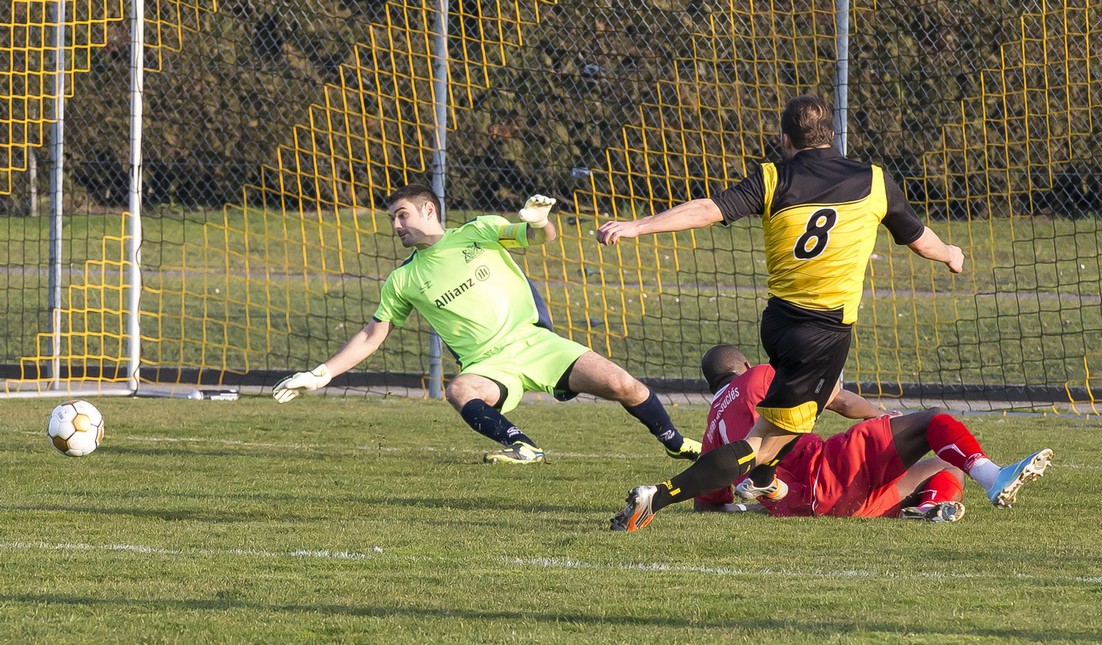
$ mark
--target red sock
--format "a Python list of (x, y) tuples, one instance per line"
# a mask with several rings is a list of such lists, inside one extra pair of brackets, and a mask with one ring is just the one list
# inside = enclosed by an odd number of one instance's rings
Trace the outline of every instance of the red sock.
[(928, 443), (937, 456), (948, 463), (961, 469), (967, 473), (975, 462), (986, 457), (979, 443), (965, 425), (948, 414), (937, 414), (930, 422), (927, 428), (926, 435)]
[(956, 476), (948, 471), (942, 470), (929, 479), (920, 494), (917, 506), (930, 505), (946, 501), (956, 501), (962, 499), (963, 493), (963, 486)]

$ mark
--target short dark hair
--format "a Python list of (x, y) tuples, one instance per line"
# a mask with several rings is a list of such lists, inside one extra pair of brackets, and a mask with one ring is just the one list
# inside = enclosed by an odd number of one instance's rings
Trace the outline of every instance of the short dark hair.
[(723, 384), (725, 380), (737, 375), (737, 369), (748, 362), (744, 354), (731, 344), (719, 344), (706, 351), (701, 360), (701, 369), (710, 391), (714, 394)]
[(783, 135), (788, 135), (793, 146), (796, 150), (831, 145), (833, 137), (833, 112), (831, 106), (818, 96), (802, 95), (789, 100), (781, 116), (781, 131)]
[(386, 197), (386, 203), (388, 208), (400, 200), (409, 200), (419, 205), (429, 201), (436, 206), (436, 211), (438, 215), (443, 212), (441, 200), (432, 188), (424, 184), (416, 183), (412, 183), (396, 190)]

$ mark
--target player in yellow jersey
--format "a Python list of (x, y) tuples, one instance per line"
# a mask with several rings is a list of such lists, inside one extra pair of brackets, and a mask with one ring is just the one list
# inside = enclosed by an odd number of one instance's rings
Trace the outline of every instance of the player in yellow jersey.
[(441, 199), (427, 186), (412, 183), (387, 197), (392, 225), (403, 246), (415, 250), (385, 281), (374, 317), (335, 354), (313, 370), (288, 376), (275, 386), (273, 396), (282, 404), (304, 392), (319, 389), (372, 355), (386, 339), (393, 325), (402, 326), (411, 312), (417, 309), (457, 358), (462, 371), (446, 386), (446, 398), (474, 430), (506, 447), (486, 454), (487, 462), (521, 464), (543, 462), (545, 452), (503, 415), (516, 407), (525, 391), (542, 391), (564, 401), (584, 392), (620, 403), (662, 443), (671, 458), (696, 459), (701, 443), (681, 436), (653, 391), (620, 367), (585, 346), (554, 334), (545, 304), (507, 250), (554, 241), (557, 231), (548, 218), (554, 199), (535, 195), (519, 213), (522, 221), (514, 224), (499, 216), (482, 216), (455, 228), (444, 228), (440, 221)]
[[(659, 508), (729, 484), (745, 473), (751, 474), (737, 489), (741, 497), (780, 499), (786, 492), (784, 483), (775, 477), (775, 465), (798, 436), (811, 431), (817, 419), (838, 388), (862, 294), (864, 277), (879, 225), (884, 224), (897, 244), (906, 245), (921, 257), (946, 264), (953, 274), (963, 271), (964, 256), (960, 248), (946, 244), (917, 218), (898, 185), (878, 167), (846, 159), (831, 146), (834, 137), (831, 106), (816, 96), (799, 96), (789, 101), (780, 118), (784, 163), (765, 163), (746, 179), (710, 198), (692, 200), (655, 215), (632, 221), (607, 222), (598, 229), (598, 242), (609, 245), (645, 234), (679, 231), (760, 214), (764, 233), (770, 299), (761, 320), (761, 341), (777, 374), (758, 409), (761, 416), (745, 439), (706, 454), (689, 469), (658, 487), (652, 500), (635, 500)], [(627, 502), (631, 506), (638, 489), (633, 489)]]

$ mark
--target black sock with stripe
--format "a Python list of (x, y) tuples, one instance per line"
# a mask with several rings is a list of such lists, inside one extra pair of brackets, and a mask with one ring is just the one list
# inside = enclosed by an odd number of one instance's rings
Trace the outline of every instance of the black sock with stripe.
[(687, 469), (671, 479), (658, 485), (658, 490), (652, 501), (652, 510), (656, 512), (668, 505), (686, 500), (731, 485), (736, 479), (750, 470), (754, 463), (755, 453), (746, 441), (739, 441), (719, 447), (704, 454)]
[(484, 400), (476, 399), (465, 404), (460, 413), (463, 418), (475, 431), (492, 440), (507, 446), (519, 441), (534, 447), (535, 445), (530, 438), (521, 431), (495, 408), (489, 405)]
[(797, 437), (781, 448), (773, 459), (765, 464), (761, 464), (755, 467), (749, 472), (749, 476), (755, 487), (762, 488), (769, 486), (774, 480), (776, 473), (776, 468), (780, 461), (792, 451), (799, 438)]

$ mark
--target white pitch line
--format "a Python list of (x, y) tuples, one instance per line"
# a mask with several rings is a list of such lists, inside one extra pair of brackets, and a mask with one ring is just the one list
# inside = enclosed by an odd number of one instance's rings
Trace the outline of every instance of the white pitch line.
[[(589, 563), (566, 558), (510, 558), (503, 561), (523, 567), (541, 567), (551, 569), (579, 569), (654, 572), (681, 572), (725, 576), (779, 577), (796, 578), (850, 578), (896, 580), (983, 579), (1004, 580), (1010, 578), (1025, 580), (1037, 580), (1038, 576), (1023, 574), (1008, 576), (985, 573), (962, 573), (915, 571), (886, 573), (866, 570), (778, 569), (771, 568), (755, 569), (740, 569), (725, 567), (712, 567), (696, 565), (675, 565), (664, 563)], [(1085, 583), (1097, 584), (1102, 583), (1102, 577), (1079, 576), (1060, 578), (1042, 577), (1046, 581)]]
[[(207, 437), (168, 437), (121, 435), (116, 437), (109, 434), (106, 441), (119, 440), (156, 443), (186, 443), (197, 444), (204, 443), (249, 448), (318, 449), (332, 448), (332, 444), (311, 444), (289, 443), (255, 442)], [(365, 444), (353, 447), (358, 451), (400, 453), (405, 452), (414, 453), (425, 452), (432, 453), (485, 454), (489, 448), (444, 448), (432, 446), (403, 447), (385, 446)], [(552, 452), (553, 457), (580, 459), (621, 459), (642, 458), (647, 455), (632, 455), (620, 453), (608, 453), (604, 454), (560, 452)], [(44, 436), (44, 433), (21, 431), (20, 434), (31, 436)]]
[(710, 567), (699, 565), (674, 565), (663, 563), (590, 563), (564, 558), (513, 558), (506, 561), (521, 566), (534, 566), (552, 569), (608, 569), (649, 572), (681, 572), (700, 573), (724, 576), (763, 576), (808, 578), (813, 577), (846, 578), (888, 578), (892, 579), (949, 578), (973, 578), (996, 577), (987, 575), (963, 573), (959, 574), (918, 572), (904, 574), (894, 573), (886, 574), (864, 570), (800, 570), (767, 568), (757, 569), (741, 569), (725, 567)]
[[(247, 448), (261, 448), (304, 449), (315, 450), (329, 448), (332, 444), (310, 444), (288, 443), (255, 442), (207, 437), (169, 437), (124, 435), (116, 438), (108, 435), (108, 440), (116, 439), (139, 442), (168, 443), (206, 443)], [(357, 450), (367, 452), (409, 453), (432, 452), (467, 454), (484, 454), (487, 449), (465, 448), (444, 448), (432, 446), (400, 447), (373, 445), (360, 445), (353, 447)], [(636, 459), (645, 458), (650, 454), (598, 453), (583, 453), (548, 451), (549, 460), (559, 457), (566, 459)], [(1058, 469), (1102, 471), (1102, 464), (1067, 463), (1060, 461), (1054, 461), (1050, 467)], [(44, 433), (22, 431), (18, 433), (30, 436), (42, 436)]]
[(191, 437), (153, 437), (123, 436), (119, 439), (139, 442), (190, 443), (210, 443), (243, 447), (268, 448), (310, 449), (322, 447), (314, 444), (256, 442), (252, 442), (230, 439)]
[(87, 551), (122, 552), (149, 555), (182, 556), (235, 556), (274, 559), (290, 558), (332, 560), (363, 560), (378, 556), (381, 551), (370, 554), (354, 552), (311, 549), (301, 549), (283, 552), (246, 549), (173, 549), (132, 544), (118, 544), (96, 545), (80, 543), (10, 542), (0, 544), (0, 550), (16, 551), (21, 550), (50, 551)]
[[(331, 446), (328, 444), (289, 444), (254, 442), (227, 439), (190, 437), (186, 438), (124, 436), (120, 439), (142, 442), (167, 442), (209, 443), (245, 447), (302, 449), (323, 449)], [(393, 453), (410, 452), (446, 452), (464, 454), (484, 454), (487, 449), (465, 448), (443, 448), (431, 446), (405, 447), (382, 446), (366, 444), (355, 446), (356, 450), (368, 452), (389, 452)], [(554, 452), (552, 456), (558, 456), (566, 458), (605, 459), (622, 459), (642, 457), (644, 455), (575, 453), (565, 452)]]
[[(315, 450), (326, 449), (327, 445), (312, 443), (266, 443), (196, 437), (185, 438), (163, 437), (122, 437), (128, 441), (214, 443), (225, 445), (235, 445), (242, 448), (281, 448)], [(396, 448), (391, 445), (365, 445), (356, 445), (355, 449), (364, 452), (452, 452), (460, 454), (485, 454), (487, 449), (463, 448), (438, 448), (433, 445), (421, 445), (411, 448)], [(580, 452), (551, 452), (551, 459), (560, 456), (564, 459), (645, 459), (645, 454), (627, 454), (614, 452), (603, 454), (588, 454)]]
[[(846, 578), (881, 580), (1009, 579), (1030, 580), (1043, 580), (1047, 582), (1102, 584), (1102, 576), (1051, 577), (1022, 574), (1007, 576), (990, 573), (963, 573), (918, 571), (884, 572), (856, 569), (844, 569), (840, 570), (771, 568), (745, 569), (662, 563), (612, 563), (588, 562), (567, 558), (504, 558), (494, 558), (502, 564), (524, 568), (536, 567), (557, 570), (610, 570), (667, 573), (694, 573), (717, 576), (752, 577), (776, 577), (806, 579), (825, 578), (829, 579)], [(134, 544), (117, 544), (95, 545), (82, 543), (9, 542), (0, 544), (0, 550), (13, 551), (91, 551), (125, 553), (155, 556), (193, 556), (246, 557), (269, 559), (303, 559), (349, 561), (358, 561), (382, 557), (382, 549), (376, 546), (373, 553), (365, 553), (319, 549), (302, 549), (291, 551), (273, 551), (246, 549), (174, 549)], [(463, 558), (452, 559), (435, 557), (399, 556), (402, 561), (431, 562), (452, 561), (459, 565), (465, 563)]]

